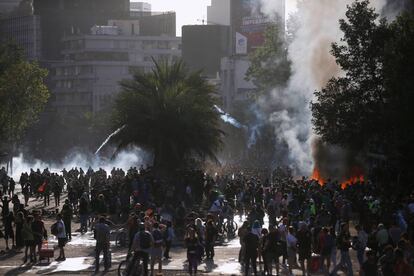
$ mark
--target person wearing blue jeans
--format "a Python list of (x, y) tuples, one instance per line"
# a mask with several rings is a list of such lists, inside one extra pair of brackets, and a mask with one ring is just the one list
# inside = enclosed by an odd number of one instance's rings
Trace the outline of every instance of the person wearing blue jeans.
[(342, 267), (345, 266), (347, 271), (347, 275), (349, 276), (353, 276), (352, 262), (351, 261), (349, 253), (349, 249), (351, 246), (351, 239), (349, 231), (349, 225), (346, 223), (342, 223), (341, 226), (341, 230), (338, 236), (337, 243), (337, 247), (340, 251), (340, 262), (338, 263), (330, 274), (331, 275), (336, 275), (338, 270)]
[(355, 228), (357, 232), (356, 243), (357, 244), (353, 245), (355, 250), (357, 251), (357, 258), (360, 266), (361, 268), (364, 263), (364, 259), (365, 251), (367, 245), (368, 239), (368, 235), (360, 225), (356, 225)]
[(341, 258), (339, 264), (338, 263), (330, 274), (331, 275), (336, 275), (338, 270), (342, 267), (345, 266), (347, 270), (347, 275), (349, 276), (353, 276), (353, 272), (351, 258), (350, 260), (349, 250), (341, 250), (340, 253), (341, 254), (340, 257)]

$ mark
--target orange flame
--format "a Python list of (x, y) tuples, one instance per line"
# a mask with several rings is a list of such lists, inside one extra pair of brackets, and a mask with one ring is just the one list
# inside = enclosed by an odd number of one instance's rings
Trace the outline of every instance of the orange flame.
[(312, 174), (311, 179), (314, 180), (318, 181), (318, 182), (322, 187), (325, 183), (325, 181), (321, 175), (319, 170), (315, 167)]
[[(352, 176), (348, 179), (344, 181), (340, 184), (342, 189), (346, 189), (347, 187), (357, 183), (358, 182), (363, 182), (364, 180), (364, 176), (362, 170), (356, 167), (352, 169)], [(323, 177), (320, 172), (318, 168), (315, 167), (312, 174), (311, 179), (316, 181), (322, 186), (326, 183), (325, 179)]]
[(341, 183), (341, 188), (344, 189), (349, 186), (354, 184), (358, 182), (362, 182), (364, 181), (364, 177), (361, 173), (361, 175), (352, 176), (352, 177), (345, 181)]

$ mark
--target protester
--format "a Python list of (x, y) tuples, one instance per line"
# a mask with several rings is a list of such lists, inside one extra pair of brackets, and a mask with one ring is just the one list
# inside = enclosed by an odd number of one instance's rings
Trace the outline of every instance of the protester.
[(67, 237), (65, 225), (62, 219), (62, 215), (58, 214), (56, 217), (56, 223), (52, 226), (51, 233), (57, 237), (58, 241), (59, 252), (59, 256), (56, 259), (56, 261), (64, 261), (66, 260), (64, 248), (66, 244), (67, 240)]
[(158, 273), (162, 273), (162, 264), (163, 248), (164, 242), (163, 235), (161, 231), (157, 222), (156, 221), (153, 225), (153, 229), (152, 234), (154, 242), (153, 247), (151, 253), (151, 275), (154, 275), (154, 268), (156, 261), (158, 264)]
[(346, 223), (342, 223), (341, 226), (340, 234), (338, 236), (338, 248), (340, 251), (340, 263), (336, 265), (330, 275), (336, 275), (337, 271), (342, 267), (346, 267), (347, 275), (352, 276), (353, 274), (352, 264), (349, 253), (349, 250), (351, 246), (351, 239), (349, 231), (349, 225)]
[(100, 253), (103, 252), (103, 255), (105, 271), (108, 271), (110, 267), (110, 229), (108, 225), (107, 226), (106, 221), (104, 217), (100, 217), (94, 228), (94, 234), (96, 242), (95, 263), (95, 273), (99, 271), (99, 261)]
[[(33, 216), (29, 215), (24, 222), (22, 228), (22, 235), (24, 242), (25, 246), (25, 250), (24, 263), (26, 263), (28, 259), (28, 257), (30, 258), (30, 262), (36, 262), (35, 246), (33, 230), (32, 229)], [(29, 254), (28, 256), (28, 252), (29, 250)]]
[(213, 259), (214, 257), (215, 252), (214, 251), (214, 247), (217, 237), (218, 231), (214, 223), (213, 224), (213, 220), (209, 219), (211, 220), (207, 221), (207, 224), (205, 228), (205, 247), (206, 255), (207, 259)]
[(135, 235), (133, 240), (132, 249), (135, 253), (134, 258), (140, 258), (143, 263), (144, 271), (144, 276), (148, 276), (148, 266), (149, 258), (154, 241), (153, 237), (151, 233), (145, 229), (145, 226), (143, 222), (139, 222), (139, 229), (137, 233)]
[(6, 244), (6, 250), (9, 250), (9, 239), (13, 240), (12, 241), (12, 248), (16, 247), (15, 246), (15, 237), (13, 227), (12, 225), (15, 220), (13, 212), (10, 211), (8, 215), (3, 219), (4, 227), (4, 237)]
[(39, 253), (41, 249), (42, 243), (44, 239), (47, 240), (47, 232), (45, 228), (44, 223), (41, 218), (41, 214), (40, 216), (39, 212), (35, 212), (34, 215), (34, 220), (32, 223), (32, 229), (34, 237), (34, 243), (36, 248), (37, 246), (37, 253)]
[(73, 215), (73, 210), (68, 199), (66, 199), (61, 211), (62, 218), (65, 225), (66, 234), (66, 238), (69, 240), (73, 239), (72, 238), (71, 224)]
[(258, 256), (259, 241), (259, 237), (252, 231), (250, 231), (245, 235), (244, 239), (245, 249), (244, 261), (244, 265), (245, 275), (249, 275), (250, 264), (251, 264), (254, 275), (257, 275), (257, 269), (256, 260)]
[(191, 228), (189, 228), (185, 238), (184, 241), (185, 241), (185, 245), (187, 249), (188, 271), (190, 275), (195, 275), (197, 274), (198, 264), (200, 253), (200, 244), (195, 229)]

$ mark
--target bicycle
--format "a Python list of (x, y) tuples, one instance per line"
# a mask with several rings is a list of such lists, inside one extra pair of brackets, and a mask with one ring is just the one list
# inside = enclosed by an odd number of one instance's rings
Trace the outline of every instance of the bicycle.
[(141, 262), (141, 258), (134, 255), (137, 253), (134, 254), (128, 253), (126, 260), (120, 262), (119, 266), (118, 267), (118, 276), (140, 276), (144, 274), (144, 271), (143, 262)]

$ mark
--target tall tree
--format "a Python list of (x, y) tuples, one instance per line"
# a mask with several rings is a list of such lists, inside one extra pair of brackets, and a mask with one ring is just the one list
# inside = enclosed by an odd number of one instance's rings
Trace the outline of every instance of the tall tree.
[(132, 143), (152, 150), (154, 154), (154, 166), (163, 169), (174, 169), (187, 164), (192, 157), (204, 158), (208, 157), (215, 158), (215, 154), (221, 144), (222, 131), (218, 128), (219, 115), (214, 107), (215, 101), (215, 88), (200, 76), (200, 72), (188, 72), (181, 60), (171, 63), (164, 61), (159, 63), (154, 60), (155, 68), (151, 73), (136, 72), (132, 80), (125, 80), (121, 82), (122, 91), (116, 99), (113, 117), (114, 129), (125, 126), (119, 134), (113, 138), (121, 150)]
[(340, 28), (344, 34), (341, 43), (333, 43), (331, 51), (337, 62), (344, 72), (344, 77), (332, 78), (322, 90), (315, 92), (316, 100), (312, 105), (314, 127), (317, 134), (321, 135), (325, 141), (360, 150), (376, 141), (381, 141), (385, 133), (381, 122), (385, 121), (384, 107), (386, 95), (383, 83), (384, 76), (383, 71), (385, 47), (390, 35), (386, 21), (382, 19), (378, 25), (376, 21), (379, 15), (369, 5), (369, 1), (355, 1), (348, 9), (346, 13), (347, 20), (340, 19)]
[(414, 46), (414, 19), (412, 11), (405, 13), (389, 24), (384, 19), (378, 20), (378, 16), (373, 9), (369, 7), (369, 1), (357, 1), (348, 7), (346, 14), (347, 20), (340, 20), (340, 28), (344, 34), (343, 38), (340, 43), (334, 43), (331, 51), (344, 73), (342, 77), (332, 78), (323, 89), (315, 92), (315, 100), (311, 105), (313, 116), (314, 129), (325, 141), (362, 152), (371, 152), (384, 154), (391, 165), (406, 176), (410, 174), (408, 169), (414, 161), (414, 112), (412, 107), (414, 86), (413, 75), (414, 60), (412, 50)]
[(0, 142), (7, 145), (8, 150), (12, 150), (28, 126), (35, 122), (39, 114), (43, 109), (49, 97), (49, 93), (47, 88), (44, 83), (44, 79), (47, 75), (47, 70), (41, 68), (35, 63), (25, 61), (19, 49), (15, 46), (10, 44), (0, 46)]

